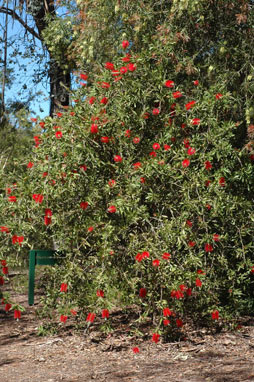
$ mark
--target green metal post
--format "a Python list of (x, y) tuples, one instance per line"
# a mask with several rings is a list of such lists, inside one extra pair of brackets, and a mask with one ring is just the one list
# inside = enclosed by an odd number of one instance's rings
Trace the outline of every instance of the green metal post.
[(36, 251), (32, 250), (29, 253), (29, 286), (28, 303), (29, 305), (33, 305), (34, 303), (34, 287), (35, 273), (36, 255)]

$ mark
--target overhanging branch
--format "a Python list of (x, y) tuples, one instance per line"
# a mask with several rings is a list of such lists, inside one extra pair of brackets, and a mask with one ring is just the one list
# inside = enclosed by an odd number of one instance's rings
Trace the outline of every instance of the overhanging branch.
[(27, 25), (24, 21), (15, 11), (5, 7), (0, 7), (0, 13), (4, 13), (9, 15), (13, 17), (16, 20), (29, 32), (35, 37), (41, 41), (42, 40), (37, 32), (32, 28)]

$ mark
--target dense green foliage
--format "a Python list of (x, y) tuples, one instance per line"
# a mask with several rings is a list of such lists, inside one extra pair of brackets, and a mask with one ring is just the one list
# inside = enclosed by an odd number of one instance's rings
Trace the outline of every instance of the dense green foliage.
[[(10, 196), (16, 196), (17, 201), (9, 201), (8, 197), (0, 199), (3, 206), (2, 225), (10, 228), (11, 234), (3, 233), (2, 250), (13, 245), (20, 254), (27, 254), (28, 248), (49, 248), (55, 245), (66, 255), (63, 265), (50, 270), (45, 307), (52, 306), (68, 317), (72, 308), (78, 307), (80, 316), (92, 310), (99, 312), (103, 308), (132, 303), (141, 304), (144, 315), (157, 316), (157, 329), (162, 330), (163, 309), (169, 307), (174, 313), (171, 326), (164, 322), (165, 332), (173, 332), (190, 314), (194, 320), (209, 321), (218, 310), (222, 317), (250, 312), (253, 308), (253, 208), (253, 157), (247, 148), (247, 127), (251, 121), (252, 47), (251, 43), (253, 12), (245, 7), (245, 1), (220, 1), (198, 2), (188, 1), (174, 2), (170, 11), (168, 2), (93, 2), (85, 1), (80, 4), (83, 11), (83, 20), (88, 20), (87, 28), (75, 29), (81, 39), (91, 32), (88, 51), (97, 53), (91, 57), (91, 73), (86, 74), (82, 62), (87, 53), (86, 44), (82, 45), (77, 62), (82, 70), (81, 79), (88, 82), (73, 95), (73, 105), (66, 112), (54, 119), (46, 118), (43, 133), (35, 139), (36, 147), (26, 163), (28, 167), (24, 176), (17, 177), (17, 187), (11, 188)], [(69, 285), (67, 293), (59, 291), (62, 283)], [(104, 290), (105, 298), (100, 298), (95, 292)], [(254, 129), (251, 124), (248, 131), (251, 138)]]

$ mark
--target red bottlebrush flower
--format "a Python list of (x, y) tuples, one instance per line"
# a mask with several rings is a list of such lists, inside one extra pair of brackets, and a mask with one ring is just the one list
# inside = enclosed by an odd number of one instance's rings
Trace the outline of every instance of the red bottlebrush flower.
[(207, 210), (211, 210), (212, 206), (210, 204), (206, 204), (206, 206)]
[(106, 105), (108, 102), (108, 98), (107, 97), (103, 97), (100, 102), (102, 104)]
[(169, 259), (171, 256), (171, 254), (166, 252), (164, 254), (163, 252), (162, 258), (165, 260), (169, 260)]
[(182, 97), (182, 93), (179, 91), (175, 91), (177, 92), (173, 92), (172, 96), (173, 94), (173, 98), (177, 99), (178, 98)]
[(135, 261), (141, 262), (143, 258), (143, 255), (140, 253), (138, 253), (135, 258), (137, 260)]
[(160, 336), (161, 335), (157, 333), (153, 333), (152, 338), (152, 342), (158, 343)]
[(173, 88), (174, 86), (174, 82), (170, 80), (167, 80), (164, 85), (169, 88)]
[(164, 150), (167, 151), (171, 149), (171, 146), (167, 144), (164, 145)]
[(213, 246), (211, 244), (207, 243), (205, 245), (205, 251), (208, 252), (212, 252), (213, 250)]
[(205, 168), (206, 170), (210, 170), (212, 167), (212, 165), (210, 161), (206, 161), (205, 164)]
[(121, 73), (117, 70), (112, 70), (112, 74), (115, 78), (116, 77)]
[(96, 99), (93, 95), (92, 97), (90, 97), (89, 101), (88, 101), (90, 105), (93, 105)]
[(12, 305), (8, 303), (6, 303), (5, 306), (5, 311), (7, 312), (11, 309)]
[(180, 284), (179, 288), (183, 293), (187, 288), (184, 284)]
[(87, 80), (88, 79), (88, 75), (84, 74), (80, 74), (80, 78), (83, 80)]
[(21, 317), (21, 311), (16, 309), (15, 311), (14, 309), (14, 319), (15, 319), (19, 320)]
[(149, 153), (149, 156), (152, 157), (156, 157), (156, 155), (157, 155), (155, 151), (153, 151)]
[(186, 110), (189, 110), (190, 109), (195, 105), (196, 101), (191, 101), (185, 105)]
[(102, 318), (104, 318), (108, 319), (109, 317), (109, 313), (108, 309), (103, 309), (102, 312)]
[(41, 194), (33, 194), (32, 197), (36, 203), (40, 203), (41, 204), (44, 198), (45, 197)]
[(17, 235), (13, 235), (12, 238), (12, 242), (13, 244), (17, 243), (18, 239), (17, 241), (18, 236)]
[(150, 253), (147, 251), (143, 251), (142, 255), (144, 259), (145, 258), (149, 258), (150, 257)]
[(70, 112), (70, 116), (75, 116), (75, 112)]
[(219, 181), (219, 185), (223, 187), (225, 186), (225, 178), (224, 177), (220, 177)]
[(45, 128), (45, 122), (39, 122), (39, 124), (41, 128)]
[(126, 66), (124, 66), (120, 68), (120, 72), (121, 74), (125, 74), (128, 70)]
[(62, 283), (60, 288), (60, 292), (67, 292), (68, 286), (66, 283)]
[(156, 150), (160, 149), (160, 144), (158, 143), (154, 143), (153, 145), (153, 149)]
[(108, 212), (111, 213), (115, 213), (117, 209), (116, 208), (114, 205), (112, 205), (108, 207)]
[(117, 162), (115, 163), (122, 162), (122, 157), (119, 155), (115, 155), (114, 157), (114, 161)]
[(182, 292), (178, 290), (179, 291), (176, 291), (175, 297), (176, 299), (180, 299), (184, 297), (183, 293)]
[(172, 316), (172, 312), (168, 307), (163, 309), (163, 314), (165, 317)]
[(42, 176), (43, 178), (47, 176), (48, 176), (48, 172), (43, 172)]
[(144, 177), (141, 177), (140, 180), (140, 182), (144, 184), (146, 180)]
[(10, 194), (12, 192), (11, 188), (7, 188), (6, 190), (7, 194)]
[(148, 119), (150, 115), (148, 112), (145, 112), (142, 117), (144, 119)]
[(33, 122), (37, 122), (37, 118), (31, 118), (29, 119)]
[(190, 147), (190, 143), (188, 139), (184, 139), (183, 143), (185, 147), (185, 148), (189, 148)]
[(10, 233), (9, 228), (5, 226), (1, 226), (0, 229), (1, 232)]
[(220, 241), (220, 236), (218, 234), (214, 234), (213, 237), (213, 241), (217, 242)]
[(125, 40), (124, 41), (123, 39), (122, 44), (123, 49), (125, 49), (129, 47), (129, 41)]
[(52, 222), (52, 221), (51, 217), (45, 216), (44, 217), (44, 224), (47, 226), (51, 224)]
[(73, 316), (76, 316), (77, 315), (77, 311), (73, 309), (71, 309), (70, 312)]
[(88, 170), (87, 169), (87, 166), (85, 165), (80, 165), (79, 168), (84, 171)]
[(4, 277), (2, 276), (0, 276), (0, 286), (4, 285)]
[(170, 320), (166, 319), (164, 321), (163, 319), (163, 324), (164, 326), (168, 326), (170, 324)]
[(116, 185), (116, 181), (112, 179), (111, 178), (108, 182), (108, 184), (110, 187), (114, 187)]
[(201, 280), (197, 278), (195, 282), (197, 287), (201, 287), (202, 285), (202, 284)]
[(147, 294), (147, 290), (144, 288), (140, 288), (139, 292), (139, 296), (142, 298), (145, 298)]
[(86, 319), (86, 321), (93, 323), (91, 322), (93, 322), (95, 318), (95, 314), (93, 313), (89, 313)]
[(219, 318), (219, 312), (220, 311), (216, 310), (212, 312), (211, 315), (212, 319), (214, 320), (218, 320)]
[(63, 114), (61, 112), (57, 112), (59, 113), (56, 113), (57, 117), (60, 117), (58, 118), (62, 117)]
[(58, 139), (62, 138), (62, 132), (61, 131), (57, 131), (55, 134), (56, 138)]
[(5, 260), (1, 260), (1, 264), (2, 266), (6, 266), (7, 265), (7, 261)]
[(102, 138), (100, 139), (102, 143), (108, 143), (109, 141), (109, 137), (105, 136), (104, 137), (100, 137)]
[(16, 196), (9, 196), (8, 199), (9, 202), (16, 202), (17, 200)]
[(134, 137), (133, 139), (133, 143), (136, 144), (138, 144), (140, 142), (140, 138), (138, 137)]
[(94, 228), (95, 227), (91, 226), (89, 227), (88, 227), (87, 231), (89, 232), (93, 232)]
[(182, 166), (185, 168), (189, 166), (190, 164), (190, 160), (186, 159), (182, 161)]
[(30, 162), (29, 162), (27, 166), (27, 168), (32, 168), (34, 165), (34, 163)]
[(211, 182), (210, 180), (206, 180), (205, 182), (205, 186), (208, 187), (209, 187), (209, 186)]
[(154, 267), (158, 267), (160, 263), (160, 260), (156, 259), (155, 260), (154, 259), (152, 263)]
[(192, 227), (193, 223), (189, 220), (186, 220), (186, 225), (189, 225), (187, 226)]
[(127, 64), (127, 68), (130, 72), (134, 72), (136, 70), (136, 66), (132, 63), (128, 63), (130, 64)]
[(183, 325), (183, 321), (180, 319), (176, 319), (176, 324), (178, 328), (182, 327)]
[(187, 296), (191, 296), (192, 292), (192, 289), (191, 288), (187, 288), (186, 293)]
[(94, 124), (92, 124), (90, 128), (91, 135), (92, 134), (97, 134), (98, 132), (98, 125)]
[(189, 241), (188, 244), (189, 247), (193, 247), (197, 244), (193, 241)]
[(187, 153), (189, 156), (194, 155), (196, 151), (194, 148), (189, 147)]
[(61, 315), (60, 317), (60, 321), (64, 323), (67, 321), (68, 316), (64, 315)]
[(129, 129), (125, 131), (125, 137), (128, 137), (129, 138), (131, 134), (131, 129), (130, 131)]
[(223, 97), (224, 96), (220, 93), (217, 93), (215, 96), (215, 97), (217, 100)]
[(191, 122), (192, 125), (199, 125), (200, 123), (200, 119), (198, 118), (194, 118)]
[(115, 68), (114, 69), (114, 64), (110, 62), (106, 62), (105, 64), (105, 68), (110, 70), (114, 70)]
[(157, 115), (161, 112), (160, 111), (158, 108), (154, 108), (152, 112), (154, 116), (155, 115), (156, 116)]
[(199, 82), (200, 81), (197, 80), (193, 81), (193, 84), (196, 86), (200, 85), (199, 84)]
[(52, 210), (48, 208), (46, 208), (45, 211), (45, 216), (50, 217), (52, 216)]
[(135, 354), (139, 353), (140, 351), (138, 347), (133, 347), (132, 350)]
[[(254, 266), (252, 266), (251, 269), (251, 273), (254, 273)], [(0, 285), (1, 285), (1, 284), (0, 283)], [(3, 285), (3, 284), (2, 283), (2, 285)]]
[(110, 88), (110, 84), (107, 82), (102, 82), (101, 85), (101, 87), (106, 89)]
[(197, 274), (205, 274), (203, 270), (202, 269), (198, 269), (197, 272)]
[(17, 241), (20, 246), (22, 245), (20, 244), (24, 241), (24, 237), (22, 236), (17, 236)]
[(104, 298), (104, 291), (102, 290), (97, 290), (96, 294), (99, 298), (100, 297)]
[(81, 201), (80, 206), (83, 210), (86, 210), (88, 208), (89, 204), (88, 202), (82, 202)]
[(133, 164), (133, 167), (136, 169), (141, 168), (139, 167), (143, 167), (142, 166), (141, 162), (137, 162)]
[(131, 57), (130, 53), (127, 53), (125, 57), (122, 58), (122, 61), (125, 62), (129, 62), (131, 58)]

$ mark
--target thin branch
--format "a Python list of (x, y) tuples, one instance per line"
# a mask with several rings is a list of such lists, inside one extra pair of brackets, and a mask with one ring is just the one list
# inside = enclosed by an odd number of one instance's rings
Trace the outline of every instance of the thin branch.
[(15, 11), (8, 8), (2, 7), (0, 7), (0, 13), (4, 13), (9, 15), (13, 17), (15, 19), (29, 32), (35, 37), (41, 41), (43, 41), (42, 40), (37, 32), (32, 28), (27, 25), (24, 21)]

